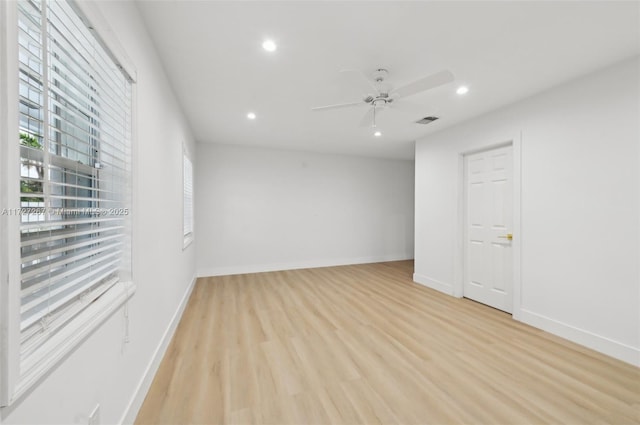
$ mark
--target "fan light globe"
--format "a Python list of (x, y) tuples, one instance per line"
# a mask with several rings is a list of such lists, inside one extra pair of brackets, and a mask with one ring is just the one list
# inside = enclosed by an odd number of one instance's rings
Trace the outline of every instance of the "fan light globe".
[(269, 39), (266, 39), (262, 44), (263, 49), (267, 51), (268, 52), (273, 52), (277, 49), (277, 45), (276, 44), (273, 40)]
[(467, 86), (460, 86), (456, 91), (457, 94), (459, 95), (463, 95), (467, 93), (468, 93), (469, 90)]
[(252, 112), (250, 112), (247, 114), (247, 118), (250, 120), (254, 120), (256, 118), (256, 114)]
[(372, 134), (376, 137), (381, 137), (382, 135), (381, 131), (377, 130)]

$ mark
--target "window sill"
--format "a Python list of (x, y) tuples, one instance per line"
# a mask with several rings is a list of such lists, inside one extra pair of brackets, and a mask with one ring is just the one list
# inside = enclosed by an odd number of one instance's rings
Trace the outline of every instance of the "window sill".
[(9, 403), (14, 402), (29, 391), (32, 387), (39, 383), (47, 374), (63, 360), (87, 337), (92, 333), (108, 318), (117, 310), (135, 293), (136, 287), (132, 282), (120, 282), (92, 303), (91, 307), (87, 308), (74, 319), (61, 331), (44, 344), (27, 362), (22, 362), (20, 376)]

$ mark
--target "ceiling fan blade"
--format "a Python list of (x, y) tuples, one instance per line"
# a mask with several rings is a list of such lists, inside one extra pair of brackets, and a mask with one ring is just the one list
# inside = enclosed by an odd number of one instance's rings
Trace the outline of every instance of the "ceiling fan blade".
[[(379, 107), (375, 108), (371, 107), (363, 117), (360, 122), (359, 127), (369, 127), (373, 128), (375, 123), (375, 127), (379, 126), (380, 122), (380, 117), (387, 108)], [(383, 114), (386, 116), (386, 113)]]
[(410, 119), (414, 117), (416, 118), (434, 114), (434, 107), (427, 105), (423, 105), (415, 103), (410, 103), (403, 99), (403, 100), (397, 102), (393, 102), (390, 107), (390, 110), (394, 110)]
[(311, 108), (314, 111), (328, 110), (345, 108), (348, 107), (364, 105), (365, 103), (362, 101), (357, 101), (359, 102), (354, 102), (338, 104), (329, 105)]
[(344, 69), (339, 72), (348, 78), (355, 85), (357, 84), (363, 93), (371, 94), (370, 93), (376, 94), (379, 92), (378, 88), (375, 83), (362, 72), (362, 71), (354, 69)]
[(449, 70), (445, 70), (423, 78), (394, 90), (392, 94), (394, 98), (400, 98), (413, 95), (436, 87), (454, 81), (454, 76)]
[[(365, 114), (362, 118), (359, 124), (359, 127), (373, 127), (374, 109), (372, 106)], [(380, 113), (376, 110), (376, 114)]]

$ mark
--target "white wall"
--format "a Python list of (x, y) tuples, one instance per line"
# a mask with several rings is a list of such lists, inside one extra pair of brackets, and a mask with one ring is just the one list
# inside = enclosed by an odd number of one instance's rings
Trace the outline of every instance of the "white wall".
[(638, 259), (640, 255), (639, 162), (640, 128), (640, 66), (637, 58), (622, 63), (419, 141), (416, 147), (416, 202), (415, 280), (452, 294), (457, 274), (455, 261), (458, 212), (459, 154), (521, 136), (521, 234), (515, 228), (515, 237), (521, 239), (521, 309), (513, 313), (523, 321), (640, 366), (640, 276)]
[(371, 262), (413, 258), (413, 162), (255, 148), (205, 144), (197, 145), (196, 174), (196, 199), (197, 269), (200, 276)]
[[(146, 371), (181, 300), (189, 288), (195, 273), (194, 245), (182, 251), (182, 142), (186, 141), (193, 153), (194, 146), (189, 129), (173, 94), (134, 4), (130, 2), (100, 2), (100, 9), (137, 69), (137, 158), (134, 162), (135, 184), (134, 215), (134, 278), (138, 291), (129, 302), (130, 342), (123, 344), (125, 323), (123, 310), (118, 311), (90, 336), (39, 385), (15, 404), (0, 411), (0, 422), (8, 424), (28, 423), (35, 424), (86, 424), (88, 415), (98, 402), (101, 406), (100, 420), (102, 424), (119, 423), (133, 400), (133, 414), (142, 398), (133, 398), (142, 382)], [(144, 397), (146, 390), (143, 385), (140, 395)]]

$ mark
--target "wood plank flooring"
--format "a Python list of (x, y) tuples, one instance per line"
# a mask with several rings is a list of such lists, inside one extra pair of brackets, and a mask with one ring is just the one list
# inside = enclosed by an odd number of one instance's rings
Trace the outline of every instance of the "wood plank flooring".
[(184, 315), (137, 418), (136, 424), (547, 424), (640, 424), (640, 369), (605, 356), (512, 320), (511, 316), (469, 300), (449, 297), (411, 282), (413, 262), (397, 262), (218, 277), (199, 279)]

